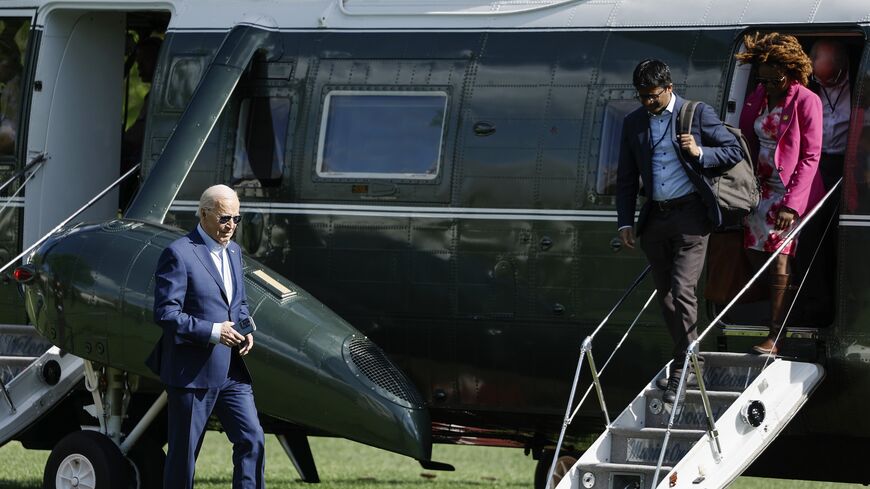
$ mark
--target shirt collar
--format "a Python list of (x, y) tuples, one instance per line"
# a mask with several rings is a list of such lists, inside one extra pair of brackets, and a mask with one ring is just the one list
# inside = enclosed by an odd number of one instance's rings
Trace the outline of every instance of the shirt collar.
[(197, 224), (197, 230), (203, 241), (212, 253), (220, 253), (221, 251), (226, 249), (226, 246), (219, 243), (212, 238), (202, 229), (201, 224)]
[(676, 98), (675, 94), (671, 91), (669, 102), (666, 107), (662, 112), (658, 114), (654, 114), (648, 111), (648, 115), (651, 117), (660, 117), (668, 114), (672, 114), (675, 106)]

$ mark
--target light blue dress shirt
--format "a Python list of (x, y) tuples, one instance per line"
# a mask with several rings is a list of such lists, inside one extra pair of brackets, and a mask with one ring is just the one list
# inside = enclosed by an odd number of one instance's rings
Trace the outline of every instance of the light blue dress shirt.
[(672, 118), (676, 98), (672, 93), (667, 108), (657, 115), (650, 114), (649, 123), (652, 171), (652, 178), (653, 188), (651, 194), (652, 199), (656, 201), (662, 201), (674, 199), (687, 195), (695, 190), (680, 161), (677, 152), (677, 144), (674, 139), (675, 132), (673, 127)]

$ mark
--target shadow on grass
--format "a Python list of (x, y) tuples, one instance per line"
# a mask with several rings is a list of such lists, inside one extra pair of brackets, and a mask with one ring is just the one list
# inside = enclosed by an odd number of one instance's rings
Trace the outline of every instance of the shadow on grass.
[(26, 482), (6, 480), (0, 479), (0, 489), (40, 489), (42, 485), (41, 486), (41, 481), (30, 481)]

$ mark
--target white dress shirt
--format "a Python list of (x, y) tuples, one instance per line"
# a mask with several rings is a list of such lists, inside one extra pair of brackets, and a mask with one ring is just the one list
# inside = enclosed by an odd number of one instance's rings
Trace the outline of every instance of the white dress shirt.
[[(197, 225), (197, 230), (203, 241), (209, 249), (209, 253), (215, 267), (222, 278), (227, 297), (228, 302), (231, 302), (233, 295), (233, 289), (231, 269), (229, 261), (229, 255), (227, 252), (227, 246), (219, 243), (213, 239), (202, 229), (201, 225)], [(222, 323), (213, 323), (213, 327), (210, 339), (210, 343), (218, 344), (220, 341)]]
[(819, 94), (823, 107), (823, 132), (822, 153), (841, 155), (845, 154), (850, 116), (851, 96), (848, 76), (837, 85), (830, 87), (819, 86)]

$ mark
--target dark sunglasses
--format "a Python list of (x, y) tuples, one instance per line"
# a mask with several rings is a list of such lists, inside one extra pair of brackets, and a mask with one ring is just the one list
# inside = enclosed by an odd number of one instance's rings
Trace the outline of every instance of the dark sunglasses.
[(779, 78), (775, 78), (759, 77), (761, 76), (756, 77), (757, 82), (767, 85), (776, 84), (778, 84), (784, 81), (786, 77), (783, 74), (783, 76)]
[[(230, 215), (219, 215), (215, 214), (218, 218), (218, 222), (222, 225), (227, 224), (231, 219), (235, 224), (239, 224), (242, 218), (241, 215), (232, 216)], [(204, 209), (210, 212), (214, 214), (213, 209)]]
[(218, 222), (223, 225), (223, 224), (227, 224), (230, 220), (232, 220), (234, 224), (239, 224), (243, 216), (239, 215), (234, 216), (226, 215), (222, 215), (218, 217)]

